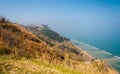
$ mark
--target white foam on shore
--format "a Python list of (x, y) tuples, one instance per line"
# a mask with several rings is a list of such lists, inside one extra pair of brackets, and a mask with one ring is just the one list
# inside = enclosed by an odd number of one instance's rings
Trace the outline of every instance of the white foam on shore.
[[(93, 59), (93, 57), (86, 52), (87, 51), (81, 50), (81, 48), (79, 46), (75, 45), (78, 49), (79, 49), (85, 54), (89, 56), (89, 57)], [(80, 43), (85, 44), (82, 42), (80, 42), (76, 40), (72, 39), (73, 40)]]
[[(74, 39), (71, 40), (75, 40), (73, 41), (80, 43), (86, 46), (88, 46), (94, 49), (99, 50), (100, 50), (100, 49), (91, 45), (81, 42), (78, 41)], [(102, 52), (112, 55), (114, 54), (108, 52), (104, 50), (101, 50)]]
[(88, 47), (94, 47), (88, 44), (84, 44), (86, 43), (83, 44)]
[(79, 43), (86, 46), (90, 47), (94, 47), (90, 45), (83, 42), (78, 41), (74, 39), (70, 39), (73, 41), (75, 41), (75, 43)]
[(120, 59), (120, 57), (115, 55), (114, 56), (114, 57)]
[(106, 51), (102, 50), (101, 51), (103, 52), (110, 55), (114, 55)]
[(92, 46), (93, 49), (100, 50), (99, 48)]
[[(70, 40), (75, 41), (75, 42), (81, 43), (81, 42), (78, 41), (74, 39), (70, 38)], [(83, 42), (82, 43), (83, 43)]]
[(85, 46), (87, 46), (97, 50), (101, 50), (100, 49), (89, 44), (87, 44), (83, 42), (81, 42), (71, 38), (72, 41), (76, 41), (74, 42), (77, 43), (84, 45)]

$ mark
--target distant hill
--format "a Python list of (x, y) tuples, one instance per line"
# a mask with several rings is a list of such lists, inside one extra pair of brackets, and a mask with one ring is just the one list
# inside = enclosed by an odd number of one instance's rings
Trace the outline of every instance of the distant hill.
[(38, 26), (37, 25), (29, 26), (25, 26), (26, 28), (30, 30), (34, 33), (38, 35), (41, 35), (42, 34), (46, 36), (50, 39), (60, 42), (66, 41), (70, 41), (71, 40), (67, 38), (62, 36), (56, 32), (52, 30), (46, 25), (43, 24)]
[(35, 25), (29, 26), (31, 25), (27, 26), (24, 26), (24, 27), (33, 33), (40, 39), (44, 41), (49, 45), (54, 48), (54, 49), (57, 53), (58, 55), (59, 53), (58, 49), (59, 49), (64, 52), (68, 52), (73, 54), (73, 55), (69, 57), (75, 60), (84, 61), (90, 60), (89, 61), (94, 59), (90, 57), (90, 55), (83, 53), (82, 50), (77, 48), (70, 40), (70, 39), (67, 38), (62, 36), (48, 27), (48, 26), (43, 24), (41, 25), (37, 26), (39, 25)]
[(91, 74), (116, 74), (116, 72), (108, 65), (103, 61), (98, 59), (95, 59), (93, 58), (84, 51), (81, 49), (76, 47), (69, 39), (62, 36), (56, 32), (50, 29), (47, 25), (33, 26), (22, 26), (18, 24), (13, 23), (6, 20), (2, 18), (0, 18), (0, 74), (14, 74), (12, 73), (23, 74), (27, 73), (34, 74), (42, 74), (40, 73), (49, 74)]

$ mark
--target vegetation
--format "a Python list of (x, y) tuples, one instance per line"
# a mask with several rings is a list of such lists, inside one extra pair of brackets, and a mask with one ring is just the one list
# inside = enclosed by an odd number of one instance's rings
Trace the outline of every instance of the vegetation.
[[(12, 51), (10, 54), (12, 55), (21, 57), (25, 56), (34, 57), (32, 58), (36, 57), (40, 57), (44, 56), (44, 54), (52, 55), (55, 54), (54, 50), (47, 45), (46, 44), (45, 42), (40, 40), (40, 39), (30, 32), (26, 30), (20, 26), (16, 24), (12, 23), (0, 23), (0, 38), (1, 44), (7, 46), (8, 49), (11, 48), (10, 51)], [(2, 49), (1, 48), (1, 53), (4, 53), (4, 51), (6, 52), (4, 49), (6, 48)], [(53, 56), (57, 58), (59, 58), (59, 56), (55, 55)], [(47, 59), (53, 58), (51, 57), (47, 57)]]
[(83, 62), (79, 62), (80, 66), (79, 64), (78, 67), (74, 67), (74, 66), (69, 67), (65, 65), (64, 66), (56, 64), (52, 64), (44, 60), (36, 59), (38, 58), (34, 59), (27, 59), (23, 58), (17, 59), (12, 57), (6, 56), (0, 56), (0, 74), (97, 74), (95, 73), (100, 74), (115, 74), (115, 72), (114, 71), (110, 71), (108, 72), (102, 69), (105, 69), (101, 66), (104, 66), (100, 64), (102, 64), (102, 62), (94, 62), (91, 64), (90, 64)]
[(10, 49), (9, 49), (5, 47), (1, 48), (0, 49), (0, 55), (5, 54), (10, 54)]
[[(9, 22), (2, 21), (1, 23), (0, 21), (0, 74), (13, 74), (15, 73), (20, 74), (24, 74), (28, 73), (33, 74), (96, 74), (97, 71), (97, 74), (115, 74), (115, 71), (113, 70), (102, 61), (97, 61), (94, 59), (92, 59), (87, 55), (83, 53), (79, 50), (69, 41), (65, 41), (61, 42), (57, 41), (61, 36), (53, 32), (49, 32), (49, 29), (45, 30), (44, 33), (43, 37), (40, 35), (39, 37), (38, 35), (27, 30), (21, 26), (17, 24)], [(55, 39), (52, 37), (49, 38), (49, 34), (52, 34), (54, 37), (57, 36)], [(47, 41), (55, 46), (51, 46), (46, 43), (46, 41)], [(86, 61), (81, 61), (84, 59)], [(43, 38), (45, 39), (40, 39)], [(54, 39), (50, 39), (52, 38)], [(43, 30), (42, 31), (43, 33)]]
[(42, 28), (41, 33), (47, 35), (45, 36), (49, 36), (47, 37), (53, 40), (57, 40), (56, 41), (62, 42), (66, 40), (67, 41), (68, 41), (70, 40), (66, 38), (61, 36), (57, 33), (49, 29), (43, 29)]
[(0, 23), (2, 23), (9, 22), (9, 20), (2, 16), (0, 16)]

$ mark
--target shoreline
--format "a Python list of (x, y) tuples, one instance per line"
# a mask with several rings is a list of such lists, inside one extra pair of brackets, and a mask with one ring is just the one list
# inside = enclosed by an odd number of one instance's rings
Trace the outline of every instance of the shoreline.
[[(97, 47), (91, 46), (92, 45), (86, 44), (82, 42), (79, 42), (80, 41), (74, 40), (74, 39), (71, 39), (71, 41), (73, 43), (73, 45), (75, 45), (77, 48), (80, 49), (81, 51), (93, 59), (99, 58), (98, 59), (105, 61), (106, 64), (107, 64), (114, 70), (119, 74), (120, 73), (120, 67), (118, 65), (116, 65), (116, 61), (118, 61), (119, 62), (120, 61), (120, 57), (119, 56), (114, 55), (104, 50), (101, 50), (102, 49), (96, 48)], [(90, 47), (91, 48), (89, 51), (88, 49), (82, 48), (79, 46), (79, 44), (84, 44), (84, 46), (86, 46), (86, 48), (88, 47), (89, 48)], [(115, 66), (118, 66), (118, 68), (115, 67)], [(115, 59), (114, 61), (113, 59)], [(74, 42), (74, 41), (76, 41)], [(108, 57), (108, 56), (110, 56)], [(115, 64), (115, 66), (114, 65)], [(76, 42), (76, 43), (75, 43)]]
[(92, 56), (84, 50), (79, 47), (72, 42), (73, 45), (81, 51), (83, 51), (81, 52), (88, 56), (92, 59), (94, 59), (96, 58)]

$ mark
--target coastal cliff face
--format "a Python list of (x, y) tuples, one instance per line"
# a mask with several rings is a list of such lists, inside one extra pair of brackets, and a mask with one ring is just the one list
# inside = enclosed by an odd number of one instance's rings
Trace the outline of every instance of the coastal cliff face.
[(25, 74), (27, 73), (34, 74), (75, 74), (116, 74), (118, 73), (114, 70), (102, 60), (97, 60), (93, 58), (84, 51), (81, 49), (77, 47), (67, 38), (62, 36), (56, 32), (50, 29), (47, 25), (33, 26), (21, 26), (18, 24), (17, 24), (3, 20), (1, 21), (0, 19), (0, 74), (11, 74), (15, 73), (20, 74)]

